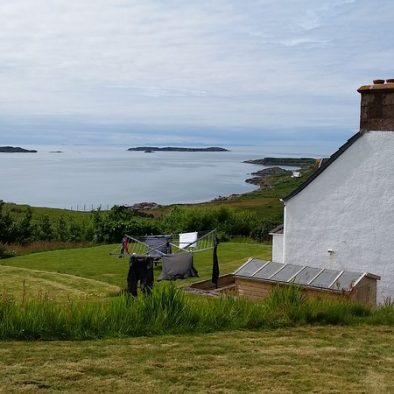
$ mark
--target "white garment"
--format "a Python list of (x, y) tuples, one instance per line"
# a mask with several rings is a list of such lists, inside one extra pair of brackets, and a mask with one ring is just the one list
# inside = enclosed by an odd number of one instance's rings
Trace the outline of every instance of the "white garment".
[(183, 233), (179, 234), (179, 247), (182, 248), (190, 247), (195, 248), (197, 247), (197, 243), (196, 243), (198, 236), (198, 232), (192, 232), (188, 233)]

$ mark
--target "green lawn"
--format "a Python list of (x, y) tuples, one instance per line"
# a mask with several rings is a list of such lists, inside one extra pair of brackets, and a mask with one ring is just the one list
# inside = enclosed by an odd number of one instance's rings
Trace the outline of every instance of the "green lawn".
[(128, 265), (126, 259), (118, 259), (109, 255), (110, 252), (114, 250), (114, 245), (101, 246), (88, 248), (70, 249), (36, 253), (3, 260), (2, 265), (5, 265), (66, 274), (103, 281), (115, 285), (120, 286), (125, 278), (127, 273)]
[[(347, 326), (303, 327), (253, 331), (226, 331), (207, 334), (177, 335), (89, 341), (0, 341), (0, 392), (10, 393), (25, 392), (86, 392), (175, 393), (182, 392), (243, 393), (256, 392), (279, 393), (295, 392), (358, 393), (394, 393), (394, 327), (366, 325)], [(96, 247), (37, 253), (4, 260), (0, 266), (0, 292), (29, 291), (55, 293), (61, 300), (72, 297), (98, 298), (107, 296), (125, 285), (129, 260), (110, 256), (110, 252), (116, 250), (116, 244)], [(249, 257), (270, 258), (271, 245), (232, 242), (219, 244), (219, 257), (222, 274), (232, 272)], [(201, 276), (198, 280), (209, 278), (211, 273), (212, 255), (210, 251), (195, 255), (195, 264)], [(183, 286), (192, 280), (176, 282)]]
[[(123, 288), (125, 287), (128, 268), (128, 259), (108, 255), (110, 253), (118, 250), (118, 245), (106, 245), (88, 248), (70, 249), (37, 253), (2, 260), (1, 265), (55, 273), (66, 274), (74, 276), (77, 282), (82, 278), (92, 279)], [(238, 267), (249, 257), (271, 258), (271, 245), (252, 243), (221, 243), (218, 248), (218, 252), (221, 274), (233, 272)], [(197, 280), (207, 279), (211, 276), (212, 262), (212, 251), (195, 253), (194, 263), (201, 277), (176, 282), (181, 286)], [(0, 275), (0, 290), (5, 287), (9, 289), (9, 280), (4, 275)], [(19, 290), (24, 279), (28, 285), (33, 279), (27, 275), (21, 275)], [(155, 270), (155, 277), (159, 275), (161, 269), (159, 265)], [(60, 283), (64, 277), (58, 276)], [(43, 281), (43, 290), (46, 282)], [(17, 282), (14, 288), (18, 288)], [(80, 286), (75, 284), (76, 289)], [(54, 276), (51, 280), (55, 280)]]
[(310, 393), (394, 393), (394, 332), (392, 328), (383, 326), (333, 327), (327, 326), (284, 329), (269, 331), (237, 331), (198, 335), (187, 335), (77, 342), (0, 342), (0, 391), (5, 393), (42, 392), (149, 393)]
[(119, 287), (101, 281), (64, 274), (30, 269), (6, 266), (2, 265), (0, 268), (0, 294), (15, 296), (17, 300), (29, 299), (32, 297), (45, 297), (58, 300), (99, 298), (110, 296), (119, 292)]

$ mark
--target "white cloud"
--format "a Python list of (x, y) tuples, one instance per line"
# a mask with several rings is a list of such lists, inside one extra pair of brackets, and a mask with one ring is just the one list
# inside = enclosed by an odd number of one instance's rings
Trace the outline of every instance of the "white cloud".
[(356, 89), (376, 77), (390, 77), (393, 50), (387, 37), (394, 32), (390, 17), (394, 7), (389, 0), (379, 1), (379, 7), (367, 0), (323, 0), (318, 2), (310, 0), (287, 1), (253, 0), (182, 1), (178, 0), (81, 0), (74, 2), (63, 0), (4, 0), (0, 4), (0, 117), (32, 116), (82, 118), (87, 120), (149, 125), (167, 130), (172, 126), (194, 127), (197, 137), (199, 128), (217, 130), (232, 127), (271, 129), (309, 128), (314, 123), (317, 134), (320, 127), (357, 128), (358, 109)]

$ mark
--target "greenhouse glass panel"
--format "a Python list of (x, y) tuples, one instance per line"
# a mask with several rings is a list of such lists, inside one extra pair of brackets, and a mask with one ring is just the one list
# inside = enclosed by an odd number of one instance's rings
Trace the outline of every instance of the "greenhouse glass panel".
[(286, 282), (299, 271), (302, 267), (298, 265), (288, 264), (285, 267), (271, 278), (273, 280), (281, 281)]
[(270, 278), (270, 276), (276, 273), (280, 268), (284, 266), (284, 264), (272, 262), (269, 263), (269, 264), (256, 273), (253, 277), (262, 279), (266, 279)]
[(251, 276), (260, 268), (265, 264), (267, 263), (266, 261), (262, 260), (253, 259), (245, 265), (237, 271), (236, 270), (235, 275), (244, 276), (250, 277)]
[(321, 268), (310, 267), (306, 267), (305, 269), (298, 274), (296, 276), (292, 281), (293, 283), (305, 285), (309, 283), (321, 270)]
[(353, 286), (354, 283), (361, 277), (360, 273), (350, 272), (346, 272), (346, 271), (342, 273), (342, 274), (335, 282), (330, 288), (334, 290), (350, 290)]
[(325, 269), (322, 273), (318, 275), (316, 279), (314, 279), (310, 285), (313, 286), (325, 288), (328, 288), (338, 275), (339, 275), (340, 271), (336, 270)]

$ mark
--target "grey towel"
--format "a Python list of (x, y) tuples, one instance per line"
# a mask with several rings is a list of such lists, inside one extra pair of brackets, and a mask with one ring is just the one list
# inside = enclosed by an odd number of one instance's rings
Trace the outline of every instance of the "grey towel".
[(185, 278), (198, 276), (198, 273), (195, 269), (193, 265), (193, 255), (190, 253), (177, 253), (175, 254), (166, 255), (162, 257), (162, 271), (158, 279), (159, 280), (168, 280), (185, 279)]
[(146, 236), (144, 240), (144, 243), (148, 246), (149, 250), (148, 255), (152, 257), (162, 257), (163, 254), (166, 254), (171, 253), (171, 248), (170, 244), (171, 240), (171, 236), (161, 235), (157, 236)]

